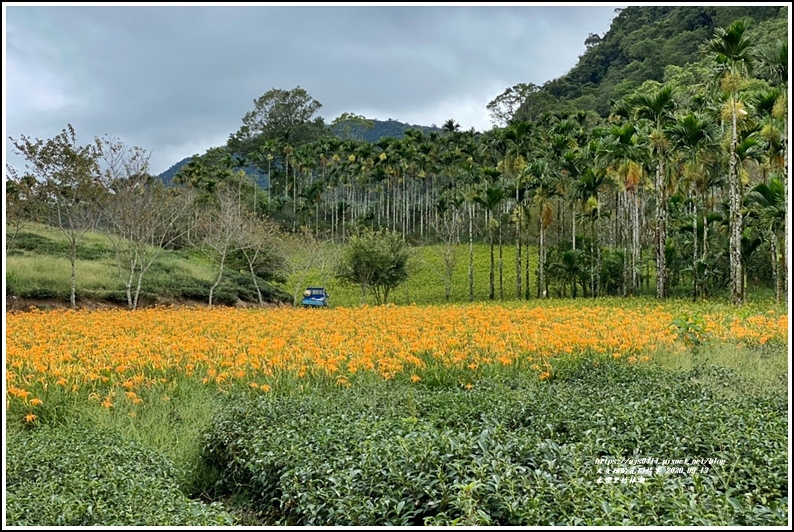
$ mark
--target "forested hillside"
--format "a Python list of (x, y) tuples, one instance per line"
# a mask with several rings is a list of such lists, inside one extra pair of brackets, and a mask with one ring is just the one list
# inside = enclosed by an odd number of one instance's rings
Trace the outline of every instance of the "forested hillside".
[[(740, 305), (756, 287), (784, 299), (788, 273), (786, 219), (788, 211), (788, 43), (786, 10), (774, 7), (631, 7), (620, 12), (606, 35), (588, 37), (589, 48), (569, 74), (540, 88), (529, 83), (512, 87), (488, 106), (498, 126), (486, 132), (463, 131), (452, 116), (438, 130), (409, 129), (396, 137), (400, 123), (386, 122), (396, 133), (370, 142), (365, 135), (375, 130), (375, 121), (346, 112), (328, 125), (318, 113), (322, 106), (305, 88), (273, 89), (258, 98), (226, 145), (212, 148), (180, 167), (165, 190), (147, 176), (146, 153), (112, 145), (76, 147), (72, 130), (45, 145), (17, 140), (14, 146), (31, 161), (49, 157), (37, 170), (46, 190), (24, 176), (11, 175), (6, 215), (12, 226), (34, 216), (61, 227), (76, 240), (82, 223), (114, 233), (125, 224), (136, 243), (198, 250), (217, 261), (222, 275), (227, 257), (237, 254), (237, 266), (246, 269), (246, 253), (254, 253), (248, 269), (260, 268), (263, 279), (273, 277), (264, 243), (308, 239), (345, 245), (366, 229), (391, 232), (413, 245), (436, 244), (448, 249), (443, 278), (452, 279), (458, 249), (481, 241), (490, 247), (489, 298), (632, 296), (650, 290), (659, 298), (685, 294), (697, 299), (723, 295)], [(157, 211), (156, 234), (137, 235), (127, 214), (145, 209)], [(107, 202), (95, 219), (79, 209), (65, 222), (63, 212), (92, 202), (62, 203), (76, 193)], [(514, 249), (511, 279), (504, 275), (504, 246)], [(127, 162), (108, 167), (109, 153)], [(50, 157), (65, 150), (79, 154), (71, 158)], [(470, 273), (467, 286), (473, 300), (475, 280)], [(81, 175), (85, 184), (65, 180), (67, 176)]]
[(735, 20), (746, 17), (750, 22), (749, 32), (757, 46), (770, 46), (778, 39), (785, 39), (787, 31), (787, 8), (783, 6), (755, 6), (632, 6), (619, 10), (607, 33), (600, 35), (591, 33), (585, 41), (587, 48), (575, 66), (564, 76), (547, 82), (536, 90), (517, 114), (518, 118), (528, 120), (538, 117), (544, 112), (562, 109), (592, 110), (605, 117), (610, 113), (610, 101), (625, 96), (648, 80), (662, 82), (669, 65), (681, 67), (701, 59), (700, 48), (703, 42), (710, 38), (717, 27), (726, 27)]

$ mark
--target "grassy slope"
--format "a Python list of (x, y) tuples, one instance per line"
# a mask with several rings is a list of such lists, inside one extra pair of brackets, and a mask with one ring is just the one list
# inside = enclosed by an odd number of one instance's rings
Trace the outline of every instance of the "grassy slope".
[[(18, 238), (30, 241), (36, 237), (44, 238), (45, 245), (38, 249), (16, 249), (6, 257), (7, 282), (13, 294), (26, 299), (53, 299), (68, 302), (70, 281), (70, 266), (67, 252), (63, 248), (66, 244), (65, 236), (59, 229), (37, 224), (26, 226)], [(101, 300), (110, 293), (122, 291), (124, 286), (119, 276), (113, 250), (107, 238), (100, 233), (88, 232), (79, 250), (76, 265), (76, 279), (78, 294), (84, 298)], [(209, 263), (185, 252), (162, 251), (144, 279), (144, 293), (148, 289), (155, 292), (168, 284), (169, 279), (177, 275), (203, 281), (211, 281), (214, 277), (213, 266)]]
[[(51, 249), (15, 251), (7, 257), (7, 278), (15, 293), (23, 297), (35, 299), (37, 293), (67, 301), (69, 296), (70, 265), (66, 254)], [(426, 246), (413, 249), (409, 280), (390, 295), (390, 302), (397, 304), (431, 304), (444, 302), (443, 265), (440, 246)], [(77, 259), (77, 285), (79, 294), (101, 298), (104, 291), (118, 291), (123, 289), (109, 242), (100, 233), (88, 233), (83, 247), (92, 251), (96, 257), (91, 260)], [(157, 286), (167, 282), (166, 272), (176, 272), (196, 279), (211, 281), (215, 274), (214, 266), (203, 257), (180, 252), (163, 251), (147, 276), (148, 284)], [(344, 285), (329, 275), (324, 281), (318, 271), (311, 271), (306, 278), (306, 286), (324, 284), (332, 295), (332, 306), (356, 306), (363, 303), (372, 304), (373, 300), (369, 294), (362, 300), (360, 289), (356, 286)], [(475, 244), (474, 249), (475, 301), (488, 300), (489, 284), (489, 247), (485, 244)], [(462, 243), (457, 250), (457, 263), (454, 271), (450, 302), (469, 302), (468, 275), (468, 246)], [(503, 249), (503, 283), (505, 300), (515, 300), (515, 247), (506, 244)], [(65, 245), (65, 238), (59, 229), (38, 225), (27, 226), (24, 231)], [(535, 297), (536, 289), (537, 250), (531, 249), (531, 297)], [(495, 267), (496, 299), (499, 299), (498, 246), (495, 250)], [(294, 290), (296, 278), (288, 279), (284, 287), (291, 294)], [(526, 250), (522, 250), (522, 265), (526, 260)]]
[[(43, 245), (39, 248), (18, 250), (6, 257), (8, 295), (29, 299), (53, 299), (69, 303), (70, 267), (65, 247), (66, 241), (60, 229), (39, 225), (30, 225), (24, 229), (21, 239), (42, 238)], [(123, 285), (118, 275), (112, 249), (106, 237), (99, 233), (88, 233), (78, 253), (77, 268), (77, 294), (85, 299), (123, 301)], [(442, 246), (422, 246), (412, 250), (409, 280), (390, 293), (389, 302), (395, 304), (445, 304)], [(215, 266), (199, 253), (186, 251), (162, 251), (145, 278), (143, 291), (156, 294), (167, 292), (175, 279), (190, 279), (205, 283), (213, 281), (216, 275)], [(360, 287), (343, 284), (331, 275), (322, 276), (318, 270), (292, 275), (282, 287), (289, 294), (300, 293), (305, 286), (325, 285), (331, 295), (331, 305), (347, 307), (375, 303), (370, 293), (362, 297)], [(507, 242), (503, 248), (503, 299), (500, 295), (498, 247), (495, 247), (495, 300), (516, 301), (515, 246)], [(487, 301), (489, 292), (489, 245), (481, 243), (474, 246), (474, 301)], [(457, 263), (454, 269), (450, 303), (469, 302), (468, 271), (469, 251), (466, 242), (457, 247)], [(537, 248), (529, 248), (531, 299), (537, 296)], [(765, 289), (750, 294), (750, 300), (764, 300), (772, 297), (771, 290)], [(528, 251), (522, 248), (522, 293), (524, 288), (524, 271)], [(641, 289), (641, 294), (653, 295), (655, 291), (652, 278), (650, 285)], [(559, 298), (559, 287), (551, 285), (549, 297)], [(681, 287), (674, 293), (688, 299), (688, 289)], [(227, 270), (227, 282), (236, 273)], [(246, 271), (238, 276), (248, 277)]]

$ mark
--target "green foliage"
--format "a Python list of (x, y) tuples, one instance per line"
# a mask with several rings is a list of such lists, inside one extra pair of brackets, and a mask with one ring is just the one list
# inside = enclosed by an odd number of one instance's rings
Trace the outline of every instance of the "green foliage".
[[(191, 276), (182, 271), (169, 274), (161, 270), (148, 277), (144, 283), (148, 291), (174, 298), (182, 298), (193, 301), (207, 301), (209, 292), (212, 282), (204, 279), (199, 279)], [(259, 301), (250, 274), (240, 271), (228, 270), (214, 293), (213, 299), (215, 303), (226, 305), (234, 305), (239, 300), (252, 303)], [(291, 302), (292, 298), (283, 290), (260, 278), (258, 282), (262, 294), (266, 301)]]
[(710, 335), (705, 328), (705, 323), (702, 317), (696, 314), (689, 316), (679, 316), (672, 320), (671, 325), (675, 330), (679, 340), (689, 347), (695, 349), (703, 345), (708, 339)]
[[(6, 277), (6, 294), (13, 297), (35, 299), (61, 299), (65, 301), (69, 300), (69, 291), (68, 284), (51, 279), (32, 279), (29, 272), (25, 273), (18, 271), (8, 271)], [(15, 256), (12, 260), (18, 259)]]
[[(20, 232), (17, 236), (14, 243), (15, 249), (33, 252), (39, 254), (48, 254), (65, 256), (69, 256), (69, 247), (66, 242), (54, 240), (50, 238), (31, 232)], [(86, 242), (77, 246), (76, 258), (79, 260), (96, 260), (113, 257), (113, 251), (107, 246), (100, 243), (90, 243)]]
[(388, 303), (388, 296), (392, 290), (407, 280), (408, 276), (408, 264), (409, 254), (404, 241), (398, 233), (383, 229), (376, 231), (369, 229), (364, 229), (360, 234), (352, 237), (346, 251), (337, 273), (339, 279), (361, 287), (362, 291), (369, 290), (375, 298), (376, 304)]
[(549, 262), (547, 266), (550, 279), (558, 279), (562, 284), (563, 293), (567, 285), (571, 285), (571, 294), (574, 299), (577, 295), (577, 287), (580, 282), (584, 286), (587, 279), (587, 270), (585, 264), (585, 255), (583, 249), (564, 250), (554, 250), (549, 255)]
[(15, 241), (15, 248), (22, 250), (31, 251), (43, 254), (61, 254), (67, 252), (69, 246), (64, 242), (57, 242), (50, 238), (33, 233), (27, 232), (20, 232)]
[[(440, 128), (433, 126), (424, 126), (405, 123), (392, 119), (385, 120), (370, 119), (366, 119), (367, 124), (371, 122), (371, 127), (360, 128), (355, 138), (359, 138), (365, 142), (375, 143), (383, 139), (389, 138), (402, 139), (406, 131), (415, 130), (425, 133), (436, 132), (441, 132)], [(331, 131), (340, 138), (345, 138), (348, 134), (345, 123), (332, 125)]]
[[(719, 525), (784, 524), (787, 513), (787, 420), (785, 396), (719, 399), (698, 381), (707, 370), (672, 372), (589, 358), (559, 374), (554, 382), (481, 380), (473, 390), (425, 388), (421, 385), (378, 385), (282, 397), (240, 397), (219, 415), (205, 440), (205, 458), (221, 477), (217, 493), (238, 496), (262, 522), (279, 525), (644, 525)], [(659, 461), (642, 474), (644, 482), (605, 484), (596, 459), (638, 460), (642, 457)], [(665, 460), (688, 460), (685, 471), (701, 458), (717, 461), (683, 473), (658, 470)], [(715, 376), (735, 384), (742, 379), (726, 370)]]
[(157, 177), (161, 180), (167, 185), (171, 185), (181, 168), (188, 164), (193, 158), (193, 156), (182, 159), (174, 164), (166, 170), (158, 175)]
[[(608, 115), (610, 101), (621, 97), (647, 80), (662, 81), (666, 68), (672, 65), (680, 67), (697, 62), (700, 44), (711, 37), (715, 27), (726, 27), (739, 18), (750, 17), (756, 30), (753, 37), (758, 43), (773, 44), (776, 39), (787, 42), (786, 9), (779, 6), (752, 8), (744, 6), (632, 6), (619, 10), (608, 31), (602, 36), (588, 37), (588, 47), (575, 66), (564, 76), (548, 82), (538, 91), (538, 95), (549, 95), (558, 99), (561, 103), (575, 101), (579, 109), (594, 110), (603, 116)], [(522, 107), (516, 116), (526, 119), (530, 111)]]
[(233, 136), (232, 140), (243, 140), (256, 137), (260, 135), (267, 140), (273, 140), (294, 146), (315, 140), (322, 136), (325, 127), (324, 120), (320, 117), (314, 117), (323, 105), (311, 96), (305, 89), (298, 86), (288, 91), (275, 88), (265, 93), (254, 101), (255, 108), (243, 117), (243, 125), (237, 134)]
[(174, 479), (176, 472), (170, 461), (112, 433), (98, 432), (74, 424), (53, 428), (42, 428), (15, 434), (9, 443), (6, 458), (6, 524), (14, 526), (87, 526), (93, 525), (116, 526), (202, 526), (235, 524), (232, 517), (217, 504), (208, 505), (187, 499), (180, 491)]

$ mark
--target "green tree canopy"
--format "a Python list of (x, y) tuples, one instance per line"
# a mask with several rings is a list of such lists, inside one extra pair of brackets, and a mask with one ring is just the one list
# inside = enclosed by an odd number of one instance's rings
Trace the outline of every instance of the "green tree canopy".
[(279, 143), (289, 144), (294, 146), (317, 140), (324, 134), (326, 129), (323, 118), (314, 116), (323, 105), (311, 96), (305, 89), (298, 86), (291, 90), (277, 89), (273, 88), (254, 101), (255, 107), (242, 118), (243, 125), (231, 140), (242, 141), (255, 139), (261, 136), (266, 140), (274, 140)]
[(409, 253), (405, 243), (397, 232), (382, 229), (377, 231), (365, 228), (360, 234), (352, 237), (337, 271), (337, 278), (345, 282), (360, 285), (362, 293), (370, 292), (378, 305), (388, 303), (388, 297), (392, 290), (408, 279), (407, 265), (409, 257)]

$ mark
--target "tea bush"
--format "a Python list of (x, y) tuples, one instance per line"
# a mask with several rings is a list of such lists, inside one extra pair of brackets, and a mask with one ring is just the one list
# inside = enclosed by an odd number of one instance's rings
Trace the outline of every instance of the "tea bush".
[[(443, 389), (396, 383), (291, 396), (237, 396), (217, 418), (204, 440), (204, 458), (219, 474), (215, 495), (234, 495), (246, 499), (265, 524), (290, 525), (781, 525), (787, 520), (787, 399), (783, 395), (751, 399), (720, 397), (698, 381), (700, 370), (674, 372), (602, 361), (572, 369), (551, 383), (531, 380), (510, 388), (497, 380), (482, 379), (473, 389)], [(617, 460), (626, 468), (645, 468), (644, 472), (614, 474), (597, 460)], [(737, 383), (738, 375), (723, 376)]]
[(75, 425), (63, 427), (42, 427), (35, 430), (13, 433), (6, 455), (6, 524), (16, 526), (157, 525), (178, 526), (233, 525), (233, 518), (217, 504), (208, 505), (187, 499), (178, 489), (174, 467), (169, 460), (138, 445), (111, 433), (102, 433)]

